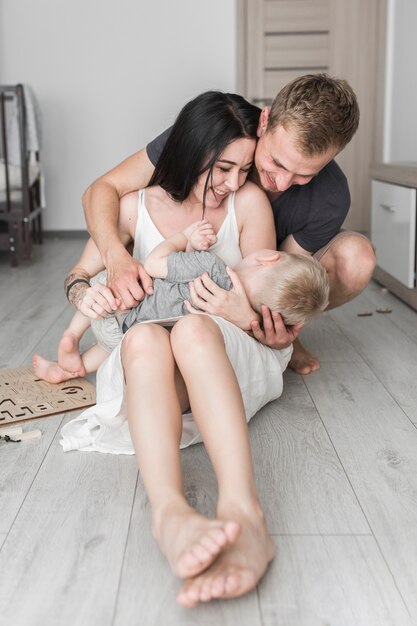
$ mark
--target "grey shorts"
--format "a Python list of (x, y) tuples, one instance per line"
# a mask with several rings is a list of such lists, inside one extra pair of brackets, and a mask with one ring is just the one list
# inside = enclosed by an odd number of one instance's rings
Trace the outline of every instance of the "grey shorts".
[(360, 233), (354, 231), (346, 230), (342, 230), (331, 239), (328, 243), (318, 250), (312, 255), (315, 259), (319, 261), (324, 255), (332, 246), (336, 241), (347, 236), (356, 236), (365, 239), (366, 241), (370, 241), (366, 236)]
[[(91, 327), (99, 346), (106, 351), (110, 353), (120, 342), (123, 335), (117, 319), (113, 314), (106, 317), (91, 321)], [(102, 271), (91, 279), (91, 286), (99, 282), (105, 285), (107, 284), (107, 271)]]
[(114, 315), (110, 315), (110, 316), (91, 321), (91, 328), (99, 346), (107, 352), (112, 352), (115, 347), (119, 344), (123, 336), (119, 323)]

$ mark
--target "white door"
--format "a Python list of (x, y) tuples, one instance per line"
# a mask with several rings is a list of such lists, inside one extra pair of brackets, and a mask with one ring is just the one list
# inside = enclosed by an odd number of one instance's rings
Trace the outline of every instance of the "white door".
[(371, 203), (369, 170), (373, 157), (373, 142), (375, 123), (377, 53), (385, 14), (385, 0), (240, 0), (239, 27), (242, 34), (241, 40), (240, 69), (241, 90), (247, 98), (260, 106), (269, 104), (284, 84), (295, 77), (308, 73), (323, 72), (348, 80), (358, 97), (361, 114), (359, 130), (349, 146), (336, 158), (348, 178), (352, 199), (351, 209), (343, 227), (369, 232)]

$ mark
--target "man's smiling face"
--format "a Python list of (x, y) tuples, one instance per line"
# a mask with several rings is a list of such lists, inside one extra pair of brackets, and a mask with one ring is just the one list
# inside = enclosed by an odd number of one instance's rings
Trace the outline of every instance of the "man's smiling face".
[(255, 154), (255, 164), (258, 172), (260, 183), (264, 190), (271, 193), (283, 192), (293, 185), (304, 185), (311, 181), (335, 156), (339, 150), (332, 147), (322, 154), (310, 156), (303, 155), (297, 147), (296, 138), (294, 131), (286, 130), (281, 124), (272, 130), (266, 131), (267, 122), (269, 117), (269, 109), (265, 108), (261, 113), (258, 131), (258, 141)]

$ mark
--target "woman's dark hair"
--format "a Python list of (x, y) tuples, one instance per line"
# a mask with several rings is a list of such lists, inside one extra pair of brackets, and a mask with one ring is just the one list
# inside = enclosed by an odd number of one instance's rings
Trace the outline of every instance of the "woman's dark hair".
[(148, 186), (159, 185), (175, 200), (180, 202), (186, 199), (202, 173), (209, 170), (204, 193), (203, 208), (205, 203), (205, 196), (213, 166), (229, 143), (241, 138), (255, 138), (261, 109), (246, 101), (242, 96), (216, 91), (209, 91), (198, 96), (184, 106), (176, 119)]

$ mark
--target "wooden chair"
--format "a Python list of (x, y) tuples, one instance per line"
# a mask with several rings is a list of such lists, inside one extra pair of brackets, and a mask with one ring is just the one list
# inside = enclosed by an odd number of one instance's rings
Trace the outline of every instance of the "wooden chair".
[[(31, 260), (32, 240), (36, 243), (42, 243), (41, 200), (41, 175), (39, 159), (39, 152), (30, 154), (27, 146), (26, 127), (26, 115), (24, 91), (22, 84), (12, 86), (0, 86), (0, 125), (1, 131), (0, 154), (0, 250), (9, 250), (12, 267), (16, 266), (20, 258)], [(17, 138), (20, 161), (18, 165), (10, 162), (10, 117), (13, 107), (17, 107)]]

